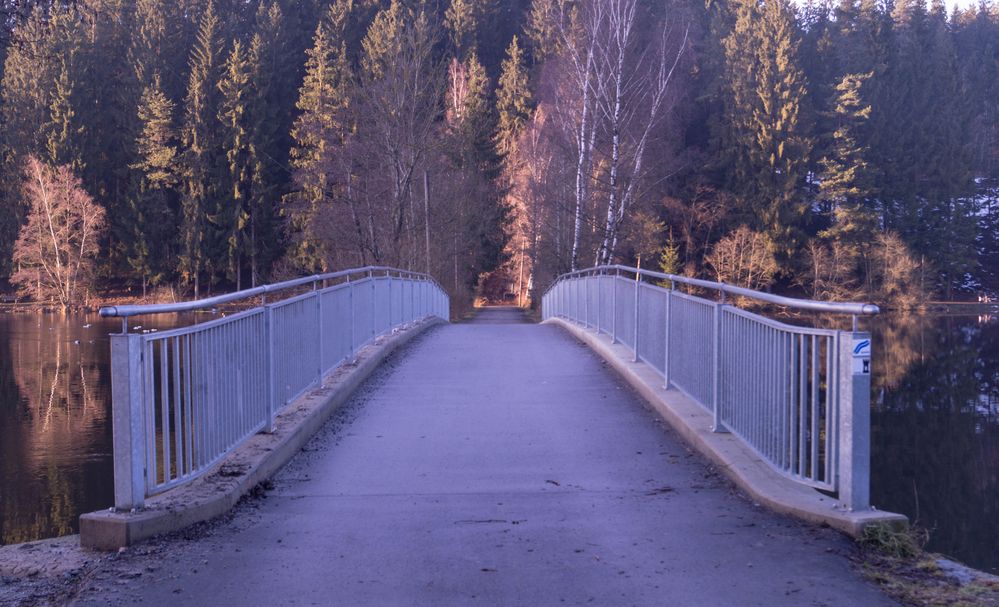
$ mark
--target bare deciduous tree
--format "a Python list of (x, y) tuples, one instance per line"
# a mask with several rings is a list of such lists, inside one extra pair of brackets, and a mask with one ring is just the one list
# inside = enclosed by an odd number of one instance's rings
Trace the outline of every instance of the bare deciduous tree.
[(706, 260), (714, 271), (718, 281), (757, 290), (765, 289), (771, 284), (779, 268), (766, 234), (753, 231), (746, 226), (741, 226), (717, 242)]
[(18, 286), (20, 292), (37, 300), (50, 299), (57, 301), (64, 308), (80, 304), (93, 279), (93, 262), (99, 251), (98, 240), (105, 226), (105, 211), (82, 188), (81, 183), (68, 166), (50, 167), (34, 157), (29, 157), (25, 163), (23, 189), (23, 195), (30, 207), (26, 224), (22, 227), (14, 249), (14, 261), (17, 268), (10, 281)]

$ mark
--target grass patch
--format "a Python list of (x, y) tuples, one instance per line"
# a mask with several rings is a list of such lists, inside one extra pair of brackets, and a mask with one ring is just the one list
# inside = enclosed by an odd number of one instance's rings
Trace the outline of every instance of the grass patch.
[(876, 583), (890, 596), (906, 605), (922, 607), (999, 607), (999, 581), (985, 576), (963, 584), (943, 570), (938, 562), (939, 556), (923, 550), (929, 536), (928, 531), (917, 527), (902, 528), (888, 525), (871, 525), (866, 528), (858, 540), (860, 548), (859, 565), (865, 576)]

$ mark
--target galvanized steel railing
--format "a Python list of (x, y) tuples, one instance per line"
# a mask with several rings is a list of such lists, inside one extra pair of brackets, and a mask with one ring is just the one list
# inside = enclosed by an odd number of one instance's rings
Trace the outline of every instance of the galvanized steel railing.
[[(842, 507), (852, 510), (869, 509), (870, 413), (870, 334), (856, 331), (856, 316), (878, 314), (878, 307), (872, 304), (823, 302), (788, 298), (725, 284), (619, 266), (603, 266), (562, 275), (542, 298), (543, 318), (562, 317), (604, 333), (631, 349), (636, 357), (664, 376), (664, 388), (677, 388), (712, 413), (715, 432), (733, 432), (781, 473), (801, 483), (837, 494)], [(726, 295), (736, 295), (797, 309), (854, 315), (854, 332), (793, 326), (726, 304)], [(717, 292), (718, 302), (677, 291), (677, 283)], [(670, 286), (659, 286), (642, 280), (652, 279)]]
[[(111, 336), (115, 507), (124, 510), (142, 507), (145, 498), (196, 478), (252, 434), (272, 428), (275, 414), (284, 406), (320, 383), (325, 375), (347, 361), (362, 347), (398, 326), (430, 316), (449, 319), (449, 299), (443, 289), (428, 275), (382, 267), (370, 267), (308, 277), (211, 298), (174, 304), (101, 308), (101, 316), (123, 318), (123, 333)], [(157, 333), (141, 334), (127, 332), (129, 316), (179, 312), (207, 308), (260, 296), (262, 305), (205, 323)], [(268, 295), (298, 287), (312, 290), (267, 304)]]

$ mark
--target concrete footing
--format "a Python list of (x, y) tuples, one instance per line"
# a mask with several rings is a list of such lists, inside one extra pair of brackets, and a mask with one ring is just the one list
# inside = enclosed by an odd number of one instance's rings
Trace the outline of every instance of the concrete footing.
[(445, 322), (436, 318), (429, 318), (390, 335), (383, 336), (359, 352), (355, 363), (342, 366), (326, 378), (322, 385), (286, 407), (276, 416), (274, 432), (255, 435), (237, 448), (218, 464), (193, 481), (146, 500), (146, 507), (136, 512), (99, 511), (80, 515), (80, 543), (83, 547), (104, 550), (115, 550), (157, 535), (173, 532), (223, 514), (261, 482), (272, 476), (298, 452), (329, 418), (378, 367), (391, 353), (431, 327)]
[(633, 352), (624, 345), (612, 343), (611, 338), (562, 319), (555, 318), (544, 322), (559, 326), (587, 345), (607, 362), (629, 384), (694, 448), (711, 461), (731, 480), (754, 500), (771, 509), (806, 521), (828, 525), (857, 538), (869, 524), (884, 524), (904, 528), (909, 520), (903, 515), (875, 510), (849, 511), (842, 508), (836, 499), (781, 475), (749, 447), (732, 434), (712, 432), (713, 416), (704, 408), (676, 389), (663, 389), (663, 377), (643, 362), (632, 362)]

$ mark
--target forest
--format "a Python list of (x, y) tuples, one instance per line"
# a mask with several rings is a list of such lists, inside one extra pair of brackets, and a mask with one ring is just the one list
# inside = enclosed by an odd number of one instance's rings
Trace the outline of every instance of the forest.
[(125, 296), (148, 302), (202, 296), (301, 275), (372, 264), (431, 272), (460, 304), (478, 297), (534, 302), (559, 273), (600, 264), (627, 264), (819, 299), (867, 299), (903, 307), (931, 299), (974, 299), (999, 292), (999, 3), (949, 12), (941, 0), (845, 0), (797, 4), (784, 0), (98, 0), (0, 0), (0, 295), (73, 307)]

